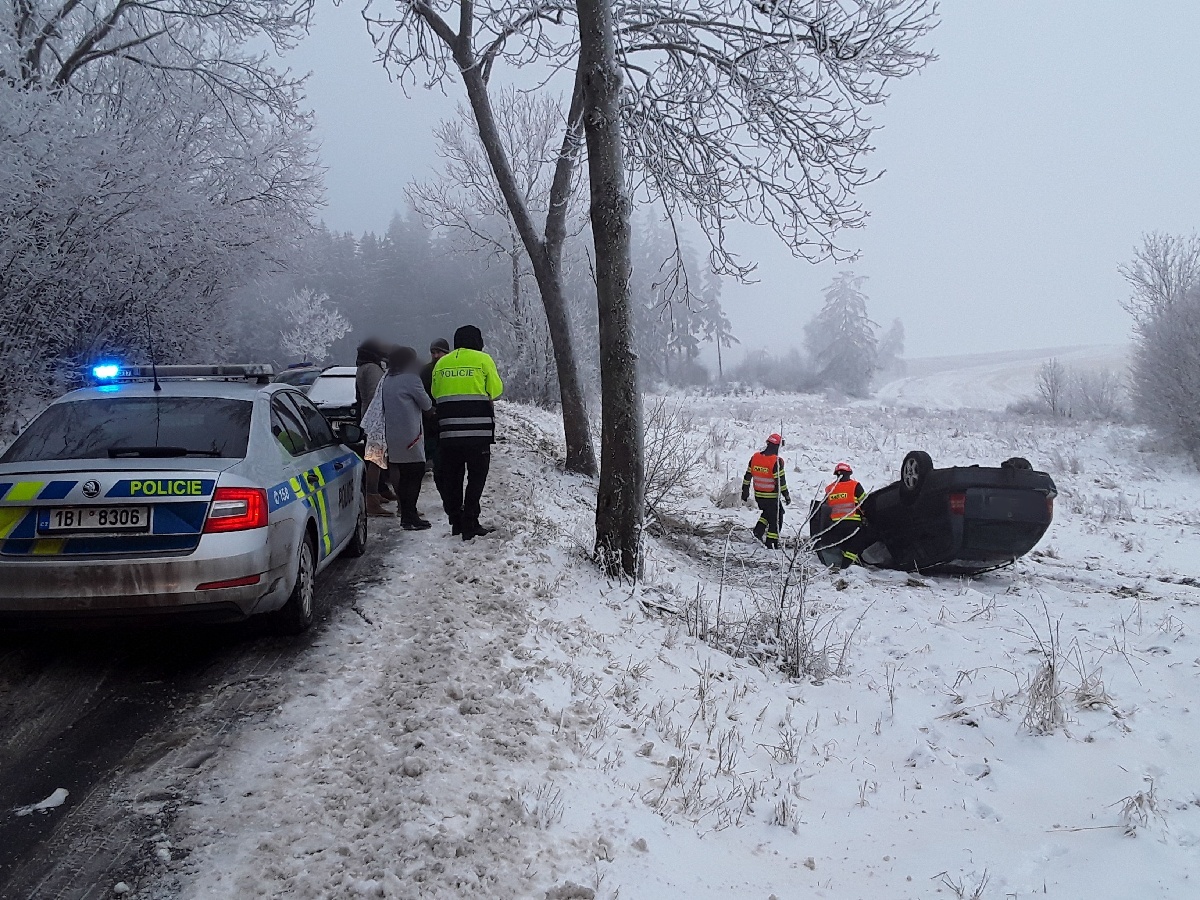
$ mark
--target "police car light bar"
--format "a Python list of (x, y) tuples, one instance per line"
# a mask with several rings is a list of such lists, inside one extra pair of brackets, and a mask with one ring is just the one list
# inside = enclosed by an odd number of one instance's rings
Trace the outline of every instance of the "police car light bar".
[(121, 365), (113, 363), (103, 363), (93, 367), (91, 371), (94, 381), (106, 383), (147, 380), (153, 380), (156, 373), (159, 380), (215, 379), (224, 380), (248, 380), (253, 379), (266, 384), (274, 374), (273, 366), (266, 364), (184, 365), (162, 365), (155, 367), (144, 365)]

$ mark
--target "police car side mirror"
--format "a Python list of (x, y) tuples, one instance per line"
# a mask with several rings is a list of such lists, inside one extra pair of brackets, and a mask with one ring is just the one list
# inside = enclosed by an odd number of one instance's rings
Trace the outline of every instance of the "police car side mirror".
[(365, 432), (362, 427), (356, 424), (347, 422), (339, 424), (337, 431), (338, 437), (341, 442), (349, 445), (360, 443), (365, 440)]

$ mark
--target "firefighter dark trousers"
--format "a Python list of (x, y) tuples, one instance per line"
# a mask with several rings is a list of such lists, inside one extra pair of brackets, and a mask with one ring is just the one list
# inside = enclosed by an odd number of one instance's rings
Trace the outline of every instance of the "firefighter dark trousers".
[(755, 497), (760, 510), (760, 517), (754, 528), (754, 536), (772, 550), (779, 547), (779, 535), (783, 524), (784, 509), (780, 497)]
[(842, 555), (840, 566), (844, 569), (859, 562), (859, 555), (869, 544), (866, 530), (862, 526), (862, 522), (858, 520), (842, 520), (832, 524), (827, 533), (822, 539), (822, 545), (840, 550)]

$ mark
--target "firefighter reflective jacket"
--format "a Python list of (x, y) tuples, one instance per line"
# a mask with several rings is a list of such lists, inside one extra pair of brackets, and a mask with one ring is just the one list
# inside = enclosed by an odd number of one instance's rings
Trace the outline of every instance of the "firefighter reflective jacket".
[(495, 428), (493, 401), (502, 395), (503, 386), (494, 362), (488, 354), (477, 350), (462, 348), (453, 351), (439, 360), (433, 370), (431, 382), (432, 394), (436, 407), (440, 439), (444, 441), (453, 440), (470, 440), (490, 444), (494, 442)]
[(831, 521), (861, 521), (861, 502), (865, 495), (865, 490), (858, 482), (852, 479), (834, 481), (825, 488), (825, 502), (830, 512)]
[(789, 491), (786, 483), (785, 466), (783, 459), (776, 454), (769, 454), (759, 451), (752, 456), (743, 481), (743, 489), (746, 490), (753, 486), (755, 498), (766, 499), (779, 497), (781, 493), (787, 499)]

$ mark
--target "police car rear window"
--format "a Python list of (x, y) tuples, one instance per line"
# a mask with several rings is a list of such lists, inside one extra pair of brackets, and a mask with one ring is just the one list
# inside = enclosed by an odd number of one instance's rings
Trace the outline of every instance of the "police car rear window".
[(215, 457), (240, 459), (246, 456), (253, 402), (244, 400), (195, 397), (110, 397), (75, 401), (49, 406), (21, 435), (0, 458), (3, 463), (74, 459)]

